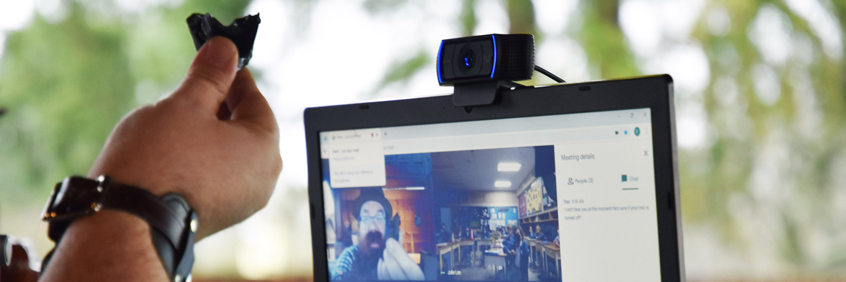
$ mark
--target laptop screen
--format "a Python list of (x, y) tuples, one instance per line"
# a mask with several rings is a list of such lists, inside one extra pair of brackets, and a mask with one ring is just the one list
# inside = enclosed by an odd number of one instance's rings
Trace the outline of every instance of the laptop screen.
[(497, 281), (502, 280), (545, 281), (661, 281), (650, 109), (640, 109), (490, 120), (320, 132), (321, 168), (325, 213), (327, 259), (330, 281), (436, 280)]

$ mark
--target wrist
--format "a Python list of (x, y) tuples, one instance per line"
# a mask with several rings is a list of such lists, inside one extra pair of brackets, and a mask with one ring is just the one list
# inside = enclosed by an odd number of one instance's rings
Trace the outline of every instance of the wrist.
[(96, 179), (102, 175), (108, 175), (111, 180), (115, 182), (133, 186), (147, 191), (155, 195), (160, 197), (168, 193), (177, 193), (184, 196), (182, 191), (177, 191), (175, 181), (160, 173), (143, 171), (134, 167), (114, 165), (101, 165), (96, 163), (89, 172), (87, 176), (90, 179)]
[[(104, 209), (92, 215), (75, 220), (71, 223), (57, 248), (48, 268), (42, 273), (44, 281), (61, 280), (81, 281), (85, 280), (92, 281), (131, 281), (136, 280), (153, 281), (165, 281), (169, 280), (152, 243), (149, 225), (143, 220), (138, 217), (122, 211)], [(74, 262), (85, 262), (84, 267)], [(96, 273), (99, 277), (89, 276)]]
[[(61, 252), (64, 245), (87, 245), (75, 239), (79, 233), (95, 238), (90, 240), (111, 246), (129, 243), (134, 247), (138, 247), (137, 240), (144, 240), (147, 251), (154, 250), (168, 276), (177, 281), (189, 278), (194, 259), (193, 252), (197, 222), (196, 215), (185, 200), (177, 194), (168, 194), (158, 197), (147, 190), (117, 182), (106, 176), (102, 176), (95, 180), (73, 176), (57, 184), (45, 208), (43, 216), (44, 220), (49, 222), (48, 235), (58, 245), (44, 261), (43, 269), (50, 264), (51, 256)], [(98, 249), (98, 245), (92, 245), (93, 249)], [(110, 240), (115, 238), (123, 239), (118, 241)], [(79, 251), (71, 250), (67, 252), (75, 253)], [(106, 230), (110, 232), (100, 232)]]
[(112, 238), (116, 240), (136, 240), (148, 242), (150, 237), (150, 227), (143, 219), (124, 211), (109, 209), (104, 209), (90, 216), (82, 217), (73, 221), (66, 232), (65, 236), (63, 240), (76, 237), (80, 234), (84, 234), (83, 238), (90, 238), (91, 234), (103, 234), (102, 237)]
[[(194, 190), (182, 183), (179, 177), (168, 176), (153, 172), (149, 172), (130, 168), (125, 170), (126, 166), (122, 166), (100, 165), (98, 161), (88, 174), (88, 178), (95, 179), (102, 175), (108, 175), (111, 181), (131, 186), (145, 190), (160, 198), (165, 195), (171, 193), (180, 195), (189, 205), (198, 218), (203, 224), (197, 232), (196, 239), (198, 241), (209, 233), (205, 231), (213, 222), (204, 211), (203, 199), (199, 198), (190, 191)], [(195, 183), (193, 185), (203, 185)]]

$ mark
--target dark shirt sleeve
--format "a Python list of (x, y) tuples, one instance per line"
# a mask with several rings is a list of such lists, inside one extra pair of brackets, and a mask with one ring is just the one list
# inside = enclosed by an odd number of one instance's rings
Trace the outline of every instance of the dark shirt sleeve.
[(503, 242), (503, 246), (506, 251), (511, 251), (514, 244), (514, 237), (512, 236), (508, 236)]
[(337, 264), (334, 271), (331, 274), (331, 280), (335, 281), (346, 280), (353, 276), (352, 269), (353, 271), (353, 265), (355, 261), (355, 250), (356, 246), (351, 247), (347, 247), (337, 259)]

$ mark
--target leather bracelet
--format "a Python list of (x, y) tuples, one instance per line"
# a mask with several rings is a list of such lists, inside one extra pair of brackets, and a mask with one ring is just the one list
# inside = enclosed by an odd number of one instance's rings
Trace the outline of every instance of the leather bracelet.
[[(43, 219), (49, 222), (48, 235), (58, 246), (69, 225), (77, 218), (95, 213), (103, 208), (124, 211), (144, 219), (150, 226), (152, 242), (165, 269), (172, 281), (186, 281), (189, 277), (194, 260), (193, 247), (197, 225), (197, 216), (184, 199), (177, 194), (166, 194), (160, 198), (146, 190), (137, 187), (111, 182), (108, 177), (102, 176), (97, 180), (93, 180), (76, 176), (67, 178), (62, 182), (57, 184), (44, 211)], [(46, 268), (56, 247), (47, 256), (42, 264), (42, 273)]]

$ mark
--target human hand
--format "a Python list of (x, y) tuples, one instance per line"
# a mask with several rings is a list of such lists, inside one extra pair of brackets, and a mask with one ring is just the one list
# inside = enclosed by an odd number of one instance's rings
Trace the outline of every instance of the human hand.
[(241, 221), (265, 206), (272, 192), (282, 167), (279, 149), (279, 132), (272, 110), (256, 86), (248, 69), (236, 73), (237, 50), (232, 42), (222, 37), (216, 37), (208, 41), (198, 53), (181, 85), (169, 96), (152, 105), (139, 108), (128, 115), (116, 126), (89, 173), (91, 178), (104, 174), (109, 175), (114, 181), (144, 188), (157, 195), (177, 193), (184, 197), (196, 212), (199, 220), (198, 240)]
[(424, 275), (418, 265), (410, 258), (408, 254), (396, 240), (389, 238), (386, 242), (386, 244), (382, 259), (379, 260), (377, 268), (378, 280), (424, 280)]

